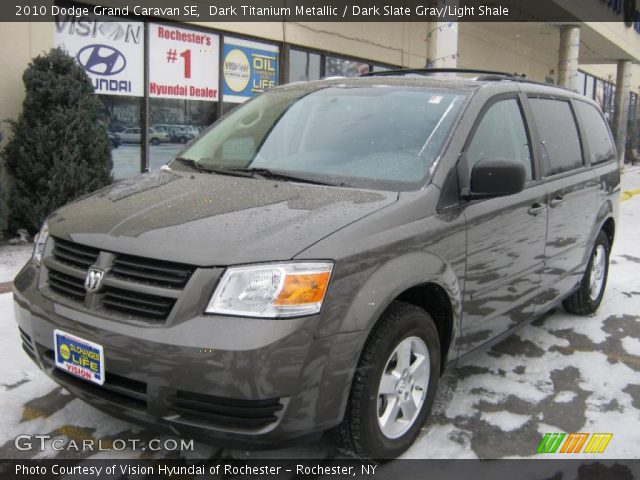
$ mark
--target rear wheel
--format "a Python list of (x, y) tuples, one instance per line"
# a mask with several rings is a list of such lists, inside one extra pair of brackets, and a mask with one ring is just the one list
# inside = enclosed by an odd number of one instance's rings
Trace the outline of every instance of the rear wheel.
[(602, 300), (605, 291), (608, 274), (609, 264), (610, 244), (609, 239), (604, 231), (600, 231), (593, 248), (585, 273), (577, 290), (563, 302), (564, 309), (571, 313), (581, 315), (588, 315), (596, 312)]
[(397, 457), (414, 442), (431, 408), (440, 372), (440, 349), (438, 333), (433, 320), (425, 311), (413, 305), (395, 301), (387, 310), (372, 331), (365, 346), (355, 375), (344, 421), (332, 431), (332, 437), (339, 448), (360, 457), (381, 459)]

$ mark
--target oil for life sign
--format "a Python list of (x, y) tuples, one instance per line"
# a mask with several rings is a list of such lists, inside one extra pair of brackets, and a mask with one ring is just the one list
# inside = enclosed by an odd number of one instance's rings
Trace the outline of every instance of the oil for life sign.
[(96, 93), (100, 94), (134, 96), (144, 96), (144, 27), (142, 22), (131, 21), (115, 18), (109, 21), (98, 21), (91, 17), (77, 17), (59, 15), (55, 18), (54, 45), (66, 51), (85, 69), (93, 84)]
[(224, 75), (223, 93), (225, 102), (240, 103), (245, 101), (255, 95), (277, 85), (278, 81), (278, 69), (279, 51), (277, 46), (256, 42), (225, 37), (223, 69)]
[(219, 54), (219, 36), (214, 34), (175, 27), (168, 25), (150, 24), (149, 67), (149, 96), (154, 97), (206, 101), (217, 101), (219, 97), (219, 80), (218, 76)]

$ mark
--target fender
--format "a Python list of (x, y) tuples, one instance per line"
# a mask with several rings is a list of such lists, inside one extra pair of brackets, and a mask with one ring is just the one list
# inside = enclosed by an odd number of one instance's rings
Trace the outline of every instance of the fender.
[[(322, 374), (321, 384), (331, 387), (321, 389), (319, 398), (315, 405), (315, 422), (329, 426), (334, 426), (342, 421), (354, 375), (365, 343), (371, 330), (389, 305), (402, 293), (410, 288), (432, 282), (443, 288), (447, 294), (452, 308), (453, 320), (451, 340), (449, 345), (447, 363), (451, 363), (451, 357), (456, 355), (455, 347), (460, 331), (462, 289), (452, 266), (435, 254), (424, 252), (413, 252), (389, 260), (368, 274), (368, 278), (362, 285), (348, 309), (338, 333), (317, 340), (329, 351), (326, 356), (328, 364)], [(398, 280), (398, 271), (402, 272), (401, 281)]]
[[(460, 325), (462, 302), (462, 290), (457, 276), (451, 265), (437, 255), (427, 252), (414, 252), (389, 260), (373, 272), (359, 290), (348, 310), (342, 327), (342, 331), (364, 331), (369, 332), (393, 300), (405, 291), (411, 288), (428, 283), (433, 283), (443, 288), (447, 294), (452, 307), (453, 319), (451, 342), (448, 349), (450, 353), (460, 331)], [(402, 272), (400, 280), (397, 272)]]
[(611, 217), (617, 224), (620, 202), (621, 187), (620, 180), (620, 175), (616, 165), (614, 166), (607, 166), (596, 169), (595, 172), (598, 183), (598, 196), (602, 201), (595, 220), (582, 264), (586, 270), (587, 264), (597, 236), (606, 221)]
[(596, 217), (585, 253), (582, 264), (585, 270), (598, 234), (603, 227), (604, 223), (610, 218), (612, 218), (616, 221), (614, 208), (611, 199), (607, 199), (601, 206)]

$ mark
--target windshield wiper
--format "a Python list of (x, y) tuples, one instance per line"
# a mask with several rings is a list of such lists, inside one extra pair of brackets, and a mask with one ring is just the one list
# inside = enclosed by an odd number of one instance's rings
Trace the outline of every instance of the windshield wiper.
[(206, 166), (193, 159), (186, 158), (178, 157), (174, 160), (180, 161), (182, 163), (190, 166), (197, 170), (209, 173), (225, 175), (248, 177), (254, 176), (248, 172), (244, 172), (241, 170), (224, 168), (220, 167)]
[(204, 165), (193, 159), (178, 157), (175, 159), (200, 171), (217, 174), (246, 177), (253, 177), (257, 175), (263, 178), (269, 179), (300, 182), (319, 185), (332, 186), (344, 186), (345, 183), (335, 184), (289, 174), (284, 172), (277, 171), (266, 168), (257, 168), (237, 167), (229, 168)]
[[(256, 168), (250, 167), (248, 168), (235, 168), (227, 169), (231, 172), (237, 172), (246, 173), (252, 175), (257, 175), (264, 178), (269, 179), (291, 181), (320, 185), (331, 186), (338, 186), (335, 184), (308, 178), (266, 168)], [(340, 187), (345, 184), (339, 184)]]
[(182, 157), (176, 157), (174, 160), (178, 161), (191, 167), (197, 170), (206, 171), (205, 167), (198, 163), (196, 160)]

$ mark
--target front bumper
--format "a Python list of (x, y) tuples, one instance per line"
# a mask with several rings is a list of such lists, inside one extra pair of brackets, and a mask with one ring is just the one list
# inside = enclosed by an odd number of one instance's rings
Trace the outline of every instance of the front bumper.
[[(304, 437), (317, 435), (341, 421), (364, 333), (346, 333), (315, 339), (320, 316), (283, 320), (269, 320), (201, 315), (166, 326), (142, 326), (120, 322), (57, 303), (42, 295), (37, 286), (38, 268), (29, 262), (14, 280), (15, 317), (19, 327), (24, 349), (45, 373), (72, 393), (98, 408), (117, 417), (152, 428), (225, 446), (260, 447), (279, 446)], [(82, 380), (54, 367), (53, 329), (58, 329), (104, 346), (105, 384), (101, 386)]]

